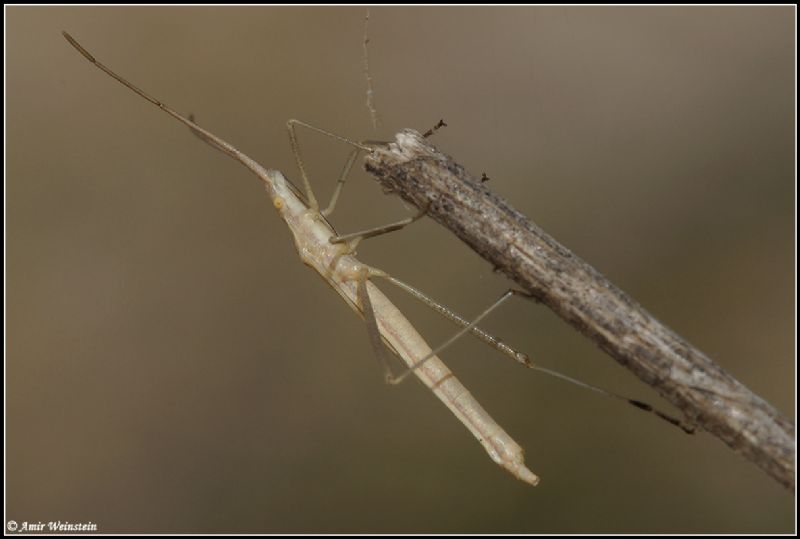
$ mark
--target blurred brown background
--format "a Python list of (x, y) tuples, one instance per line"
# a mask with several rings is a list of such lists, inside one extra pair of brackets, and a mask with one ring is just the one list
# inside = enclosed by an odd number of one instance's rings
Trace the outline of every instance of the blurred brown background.
[[(19, 521), (93, 521), (101, 531), (156, 532), (792, 532), (793, 495), (709, 435), (688, 436), (638, 411), (522, 369), (475, 340), (464, 339), (442, 355), (475, 395), (526, 450), (528, 462), (543, 482), (531, 489), (496, 467), (463, 427), (417, 382), (385, 387), (362, 324), (325, 283), (302, 265), (260, 185), (240, 166), (208, 148), (175, 122), (92, 67), (59, 34), (66, 28), (104, 63), (268, 165), (297, 178), (284, 124), (292, 116), (350, 137), (387, 139), (402, 127), (425, 129), (442, 117), (449, 123), (434, 142), (476, 174), (487, 172), (492, 188), (794, 420), (794, 129), (794, 13), (792, 8), (373, 8), (370, 57), (382, 127), (373, 132), (365, 104), (361, 8), (13, 8), (7, 9), (7, 518)], [(423, 220), (406, 231), (364, 243), (359, 256), (428, 292), (466, 316), (474, 316), (509, 285), (443, 229)], [(544, 364), (610, 389), (657, 402), (654, 393), (541, 306), (520, 301), (493, 315), (486, 326)], [(332, 220), (343, 233), (391, 221), (410, 213), (359, 170)], [(338, 143), (306, 132), (300, 134), (309, 170), (320, 198), (327, 199), (348, 150)], [(392, 289), (388, 291), (435, 344), (452, 333), (453, 327)]]

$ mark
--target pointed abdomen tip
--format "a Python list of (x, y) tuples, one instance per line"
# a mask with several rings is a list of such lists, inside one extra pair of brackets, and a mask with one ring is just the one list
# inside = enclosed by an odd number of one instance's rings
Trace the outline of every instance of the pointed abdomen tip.
[(519, 479), (527, 483), (532, 486), (536, 486), (540, 480), (538, 476), (531, 471), (523, 464), (518, 464), (516, 468), (511, 472)]

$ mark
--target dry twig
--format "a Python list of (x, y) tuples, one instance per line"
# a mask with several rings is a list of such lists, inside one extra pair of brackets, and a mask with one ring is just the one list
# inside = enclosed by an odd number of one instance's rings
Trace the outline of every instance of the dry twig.
[(794, 425), (702, 353), (660, 322), (591, 266), (563, 246), (473, 177), (450, 157), (440, 152), (415, 130), (403, 130), (394, 142), (365, 156), (366, 170), (380, 182), (386, 192), (397, 194), (418, 208), (426, 208), (429, 216), (453, 232), (477, 253), (569, 323), (683, 412), (690, 421), (719, 438), (788, 488), (794, 488)]

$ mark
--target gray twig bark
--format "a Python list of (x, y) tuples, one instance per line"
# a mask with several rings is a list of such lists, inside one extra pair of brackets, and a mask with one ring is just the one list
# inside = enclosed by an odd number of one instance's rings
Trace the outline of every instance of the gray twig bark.
[(381, 184), (386, 192), (397, 194), (418, 208), (427, 208), (427, 215), (450, 230), (481, 256), (569, 323), (683, 412), (688, 420), (719, 438), (788, 488), (794, 489), (794, 425), (702, 353), (664, 325), (587, 263), (579, 258), (474, 178), (450, 157), (440, 152), (416, 131), (406, 130), (396, 135), (396, 141), (367, 155), (364, 166)]

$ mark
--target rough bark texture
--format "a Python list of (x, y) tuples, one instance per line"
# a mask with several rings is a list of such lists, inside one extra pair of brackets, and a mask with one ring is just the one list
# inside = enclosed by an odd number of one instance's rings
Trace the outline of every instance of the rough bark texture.
[(786, 487), (794, 489), (794, 425), (702, 353), (660, 322), (591, 266), (579, 258), (474, 178), (450, 157), (441, 153), (416, 131), (406, 130), (396, 135), (396, 141), (367, 155), (364, 166), (381, 184), (386, 192), (397, 194), (418, 208), (427, 208), (427, 215), (449, 229), (491, 264), (537, 298), (683, 412), (688, 420), (719, 438), (747, 459), (753, 462)]

